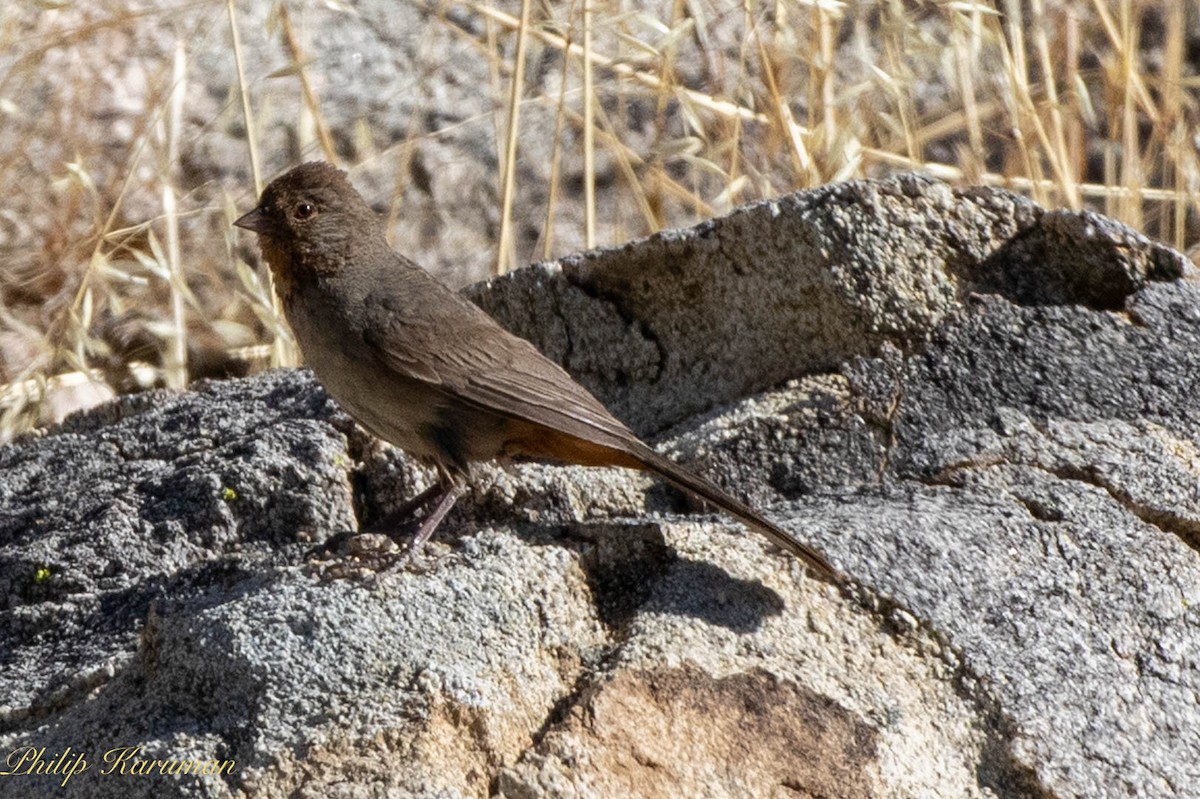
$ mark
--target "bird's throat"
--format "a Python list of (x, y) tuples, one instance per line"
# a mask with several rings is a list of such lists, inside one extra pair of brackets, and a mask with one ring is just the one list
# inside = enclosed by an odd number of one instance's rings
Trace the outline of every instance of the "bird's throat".
[(270, 269), (272, 276), (275, 290), (282, 301), (288, 301), (295, 291), (297, 273), (299, 269), (295, 253), (287, 248), (279, 245), (271, 236), (260, 236), (260, 249), (263, 257)]
[(348, 259), (341, 257), (330, 257), (328, 252), (323, 252), (306, 243), (286, 244), (271, 236), (260, 236), (260, 250), (271, 271), (277, 294), (286, 301), (298, 290), (316, 281), (336, 275), (344, 270)]

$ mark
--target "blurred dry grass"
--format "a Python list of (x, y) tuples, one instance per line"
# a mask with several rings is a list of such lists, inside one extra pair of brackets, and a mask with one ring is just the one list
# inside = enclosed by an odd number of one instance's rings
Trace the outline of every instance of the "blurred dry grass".
[[(582, 208), (579, 242), (603, 245), (725, 212), (736, 204), (838, 180), (915, 169), (955, 183), (1006, 186), (1049, 206), (1094, 207), (1183, 250), (1196, 236), (1199, 4), (1165, 0), (998, 0), (994, 2), (892, 2), (665, 0), (656, 15), (614, 0), (478, 2), (426, 2), (427, 22), (472, 40), (488, 64), (495, 119), (496, 272), (520, 266), (513, 233), (519, 217), (535, 214), (543, 232), (536, 253), (547, 258), (565, 254), (553, 224), (567, 206)], [(120, 158), (76, 120), (87, 114), (92, 76), (73, 69), (72, 49), (176, 10), (107, 0), (78, 27), (42, 32), (36, 20), (68, 3), (7, 3), (0, 20), (0, 120), (21, 120), (56, 146), (0, 136), (0, 195), (22, 203), (0, 202), (0, 441), (111, 393), (159, 385), (181, 387), (201, 375), (243, 372), (295, 359), (266, 278), (246, 264), (229, 222), (252, 193), (199, 209), (225, 237), (219, 257), (191, 257), (178, 186), (186, 84), (195, 70), (182, 34), (172, 59), (144, 91), (151, 111), (123, 135)], [(313, 81), (321, 65), (310, 62), (291, 19), (295, 3), (273, 0), (270, 33), (294, 60), (289, 74), (304, 98), (297, 130), (306, 155), (340, 160)], [(242, 89), (237, 100), (256, 192), (265, 179), (257, 146), (259, 124), (245, 85), (262, 77), (244, 72), (237, 6), (230, 0), (197, 0), (211, 21), (205, 35), (223, 37)], [(530, 149), (552, 153), (542, 208), (516, 206), (515, 167)], [(531, 48), (557, 54), (557, 91), (531, 94), (524, 77)], [(553, 138), (534, 149), (521, 112), (536, 106), (553, 109)], [(157, 206), (129, 206), (121, 170), (157, 187)], [(23, 105), (50, 80), (67, 82), (31, 125)], [(617, 202), (596, 203), (597, 160), (615, 166)], [(632, 108), (654, 108), (650, 136), (630, 134)], [(88, 166), (114, 159), (119, 169), (99, 178)], [(583, 164), (580, 184), (562, 178), (565, 164)], [(357, 130), (355, 140), (370, 141), (372, 131)], [(410, 140), (388, 145), (402, 153)]]

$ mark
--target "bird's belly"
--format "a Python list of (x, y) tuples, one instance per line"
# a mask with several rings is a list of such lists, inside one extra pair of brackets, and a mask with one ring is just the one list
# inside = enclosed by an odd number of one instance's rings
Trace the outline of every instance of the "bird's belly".
[(435, 391), (427, 384), (397, 375), (370, 356), (364, 343), (356, 343), (361, 338), (346, 331), (338, 330), (336, 325), (322, 327), (306, 322), (313, 315), (289, 313), (289, 318), (305, 361), (331, 396), (361, 425), (374, 435), (418, 457), (435, 459), (439, 453), (428, 432), (439, 415), (439, 399)]
[(394, 381), (383, 375), (367, 382), (335, 379), (327, 380), (318, 371), (318, 376), (336, 401), (361, 425), (374, 435), (418, 457), (437, 460), (438, 451), (434, 443), (427, 433), (436, 417), (434, 399), (394, 385)]

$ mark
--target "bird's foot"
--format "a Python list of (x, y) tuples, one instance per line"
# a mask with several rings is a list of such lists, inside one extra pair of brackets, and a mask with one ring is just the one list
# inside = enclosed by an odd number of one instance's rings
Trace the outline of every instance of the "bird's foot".
[[(338, 570), (370, 571), (379, 575), (411, 568), (427, 541), (463, 491), (461, 486), (436, 484), (404, 504), (401, 508), (358, 532), (346, 532), (335, 535), (306, 553), (306, 559), (330, 560), (336, 558)], [(436, 505), (422, 517), (416, 517), (416, 513), (436, 500)]]

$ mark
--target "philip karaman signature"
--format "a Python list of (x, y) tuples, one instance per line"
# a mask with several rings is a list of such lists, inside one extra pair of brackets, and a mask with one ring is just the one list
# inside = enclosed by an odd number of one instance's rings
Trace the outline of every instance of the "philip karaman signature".
[(179, 776), (186, 775), (221, 775), (233, 773), (235, 767), (235, 760), (172, 758), (162, 759), (141, 757), (143, 746), (127, 746), (110, 748), (103, 753), (98, 761), (92, 762), (88, 753), (68, 746), (61, 752), (46, 753), (47, 748), (28, 745), (11, 750), (7, 755), (4, 769), (0, 771), (0, 777), (41, 776), (62, 776), (61, 785), (65, 786), (71, 778), (95, 769), (97, 774), (145, 776), (154, 774)]

